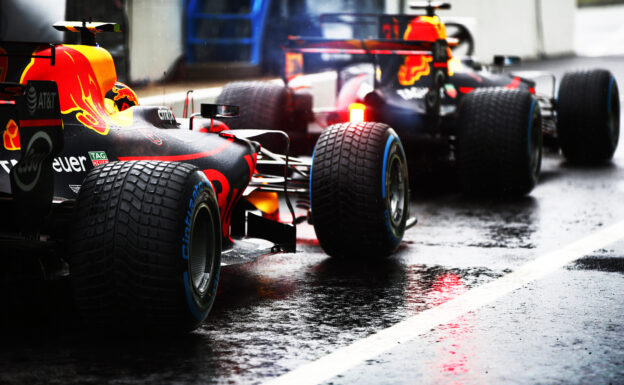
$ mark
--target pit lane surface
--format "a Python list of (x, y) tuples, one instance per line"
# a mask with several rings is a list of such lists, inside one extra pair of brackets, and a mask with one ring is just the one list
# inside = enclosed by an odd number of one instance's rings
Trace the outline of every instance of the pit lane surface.
[[(567, 247), (624, 221), (624, 146), (622, 142), (613, 162), (597, 168), (573, 168), (556, 155), (547, 154), (543, 162), (541, 182), (530, 196), (517, 202), (468, 201), (452, 190), (429, 185), (411, 199), (411, 210), (420, 223), (408, 231), (398, 253), (383, 263), (337, 261), (327, 257), (317, 245), (311, 226), (299, 228), (299, 253), (268, 256), (248, 265), (224, 267), (217, 302), (207, 322), (195, 333), (177, 337), (137, 338), (137, 330), (121, 336), (102, 335), (100, 331), (80, 327), (58, 299), (64, 288), (52, 287), (38, 293), (47, 305), (38, 310), (29, 304), (12, 304), (10, 309), (29, 310), (26, 317), (3, 313), (0, 339), (0, 383), (23, 384), (261, 383), (271, 381), (297, 384), (314, 378), (304, 370), (308, 363), (322, 363), (311, 372), (334, 384), (424, 383), (489, 384), (511, 383), (528, 384), (624, 384), (624, 239), (599, 241), (594, 251), (581, 253), (579, 258)], [(535, 260), (540, 261), (532, 280), (507, 288), (510, 292), (486, 291), (477, 298), (489, 300), (481, 306), (469, 306), (457, 316), (435, 313), (430, 326), (417, 325), (402, 334), (414, 337), (371, 357), (349, 350), (354, 344), (410, 320), (420, 320), (445, 304), (461, 303), (467, 295), (510, 276)], [(608, 67), (624, 87), (624, 57), (561, 59), (530, 63), (524, 68), (554, 71), (558, 79), (567, 68)], [(553, 252), (562, 251), (573, 262), (549, 265)], [(325, 357), (346, 352), (353, 362), (343, 361)], [(8, 304), (10, 292), (5, 292), (1, 300)]]

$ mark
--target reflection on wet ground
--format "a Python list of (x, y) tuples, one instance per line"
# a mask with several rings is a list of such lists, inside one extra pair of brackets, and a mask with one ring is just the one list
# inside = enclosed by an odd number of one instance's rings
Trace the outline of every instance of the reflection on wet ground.
[(477, 311), (466, 314), (450, 324), (440, 326), (413, 341), (377, 358), (375, 365), (360, 365), (331, 380), (332, 384), (374, 384), (378, 383), (407, 384), (421, 383), (436, 384), (620, 384), (624, 378), (624, 352), (621, 347), (621, 337), (624, 332), (624, 325), (621, 321), (624, 310), (624, 303), (621, 299), (624, 282), (619, 274), (596, 271), (570, 271), (562, 268), (549, 279), (535, 281), (512, 296), (507, 296)]
[[(383, 262), (362, 261), (352, 262), (326, 258), (302, 270), (293, 271), (291, 261), (284, 261), (288, 256), (275, 256), (265, 261), (271, 264), (270, 277), (261, 273), (263, 266), (257, 266), (252, 269), (238, 269), (228, 274), (233, 281), (255, 283), (239, 285), (232, 291), (224, 289), (208, 323), (201, 330), (202, 334), (210, 335), (215, 349), (229, 349), (229, 362), (220, 364), (228, 372), (240, 372), (239, 376), (248, 380), (279, 374), (368, 335), (377, 330), (388, 327), (415, 313), (439, 304), (454, 292), (447, 290), (460, 281), (465, 289), (500, 275), (485, 269), (466, 270), (445, 268), (438, 266), (409, 266), (398, 256)], [(247, 302), (246, 307), (235, 299), (242, 295), (255, 298), (254, 302)], [(279, 266), (283, 261), (286, 265), (283, 274), (279, 274)], [(218, 330), (228, 330), (227, 335), (220, 335)], [(248, 274), (257, 277), (250, 280)]]
[(531, 236), (536, 230), (536, 225), (539, 219), (539, 203), (533, 196), (528, 196), (518, 200), (496, 200), (468, 199), (461, 196), (456, 189), (452, 188), (416, 195), (410, 212), (419, 219), (418, 230), (411, 235), (420, 234), (420, 239), (416, 240), (408, 236), (408, 240), (429, 246), (454, 244), (458, 246), (485, 248), (523, 248), (530, 249), (535, 246), (531, 241)]
[(266, 257), (251, 264), (225, 267), (217, 302), (208, 320), (198, 332), (173, 338), (137, 338), (133, 331), (119, 335), (100, 337), (100, 332), (79, 327), (70, 311), (66, 317), (52, 313), (36, 315), (41, 324), (24, 327), (17, 321), (4, 330), (0, 352), (0, 382), (23, 383), (99, 383), (114, 378), (116, 383), (138, 383), (153, 381), (192, 383), (222, 382), (224, 378), (236, 378), (236, 382), (251, 383), (286, 372), (306, 361), (312, 360), (425, 309), (435, 306), (468, 289), (502, 275), (484, 268), (458, 269), (439, 266), (410, 265), (400, 256), (408, 251), (382, 262), (365, 261), (353, 262), (331, 259), (320, 253), (317, 246), (306, 246), (309, 250), (294, 255), (282, 254)]
[[(474, 350), (466, 347), (470, 342), (472, 331), (472, 321), (473, 315), (467, 314), (460, 317), (456, 320), (450, 323), (438, 326), (441, 334), (435, 343), (436, 345), (435, 353), (432, 357), (432, 362), (431, 366), (433, 370), (432, 383), (442, 382), (448, 373), (457, 374), (468, 374), (472, 369), (474, 357)], [(456, 297), (457, 296), (466, 292), (468, 288), (460, 278), (451, 273), (440, 277), (434, 286), (435, 289), (432, 296), (435, 305), (441, 304)]]

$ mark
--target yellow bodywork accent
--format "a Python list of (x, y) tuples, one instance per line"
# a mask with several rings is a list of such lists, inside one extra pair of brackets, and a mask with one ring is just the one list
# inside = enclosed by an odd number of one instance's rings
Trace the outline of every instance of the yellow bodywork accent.
[(118, 112), (110, 116), (114, 124), (124, 127), (129, 126), (134, 122), (133, 112), (134, 110), (134, 106), (122, 111)]
[(266, 214), (272, 214), (278, 211), (279, 207), (278, 196), (278, 192), (268, 192), (259, 190), (255, 190), (245, 198), (259, 210)]
[(113, 100), (106, 98), (105, 97), (104, 101), (106, 112), (110, 115), (114, 114), (118, 112), (119, 112), (117, 106)]
[(13, 151), (20, 150), (19, 133), (19, 127), (16, 122), (11, 118), (7, 123), (3, 133), (3, 140), (4, 148), (8, 150)]

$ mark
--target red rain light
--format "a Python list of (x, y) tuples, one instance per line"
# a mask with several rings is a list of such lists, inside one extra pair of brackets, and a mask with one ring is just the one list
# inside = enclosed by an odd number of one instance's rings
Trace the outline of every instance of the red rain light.
[(353, 103), (349, 105), (349, 120), (351, 123), (355, 123), (364, 122), (365, 120), (365, 115), (366, 107), (364, 104), (360, 103)]

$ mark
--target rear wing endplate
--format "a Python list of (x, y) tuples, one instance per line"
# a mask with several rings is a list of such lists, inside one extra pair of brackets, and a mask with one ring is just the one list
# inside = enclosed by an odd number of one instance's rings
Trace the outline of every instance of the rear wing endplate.
[[(19, 52), (12, 52), (10, 49), (8, 53), (5, 49), (0, 49), (0, 57), (13, 57), (36, 58), (48, 59), (51, 61), (51, 65), (54, 66), (56, 57), (56, 45), (53, 43), (23, 42), (2, 41), (4, 42), (0, 42), (0, 47), (7, 45), (11, 47), (21, 47), (21, 49), (16, 50)], [(31, 53), (33, 52), (42, 51), (44, 47), (50, 48), (50, 55), (43, 55), (36, 53)], [(29, 53), (18, 53), (27, 49)], [(0, 68), (0, 70), (6, 70), (6, 68)]]
[(21, 150), (21, 158), (11, 170), (10, 175), (12, 193), (15, 204), (15, 218), (20, 230), (25, 233), (32, 233), (36, 232), (49, 212), (52, 203), (54, 188), (54, 178), (52, 166), (53, 159), (60, 153), (63, 147), (63, 129), (57, 84), (53, 81), (28, 81), (26, 85), (11, 83), (0, 83), (0, 94), (6, 103), (0, 104), (0, 113), (2, 121), (13, 122), (18, 131)]

